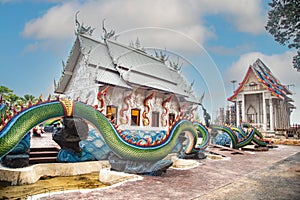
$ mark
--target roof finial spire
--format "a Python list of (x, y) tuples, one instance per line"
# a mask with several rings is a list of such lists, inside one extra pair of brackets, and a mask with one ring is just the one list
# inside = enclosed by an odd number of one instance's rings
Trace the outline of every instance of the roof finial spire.
[(105, 19), (105, 17), (102, 22), (103, 36), (103, 38), (104, 40), (109, 39), (115, 35), (115, 31), (113, 30), (112, 30), (109, 32), (108, 33), (104, 25)]
[(165, 63), (168, 59), (170, 57), (166, 55), (168, 54), (162, 52), (161, 50), (159, 55), (154, 49), (156, 55), (156, 59), (157, 57), (161, 62)]
[(171, 68), (177, 71), (180, 71), (183, 64), (182, 62), (180, 66), (179, 63), (179, 57), (177, 57), (177, 62), (169, 61), (169, 64)]
[(90, 26), (87, 27), (87, 25), (85, 28), (84, 23), (80, 24), (80, 22), (78, 20), (78, 15), (80, 11), (77, 11), (75, 17), (75, 24), (76, 26), (75, 35), (82, 34), (87, 34), (91, 36), (92, 36), (93, 30), (94, 32), (95, 28), (93, 28)]

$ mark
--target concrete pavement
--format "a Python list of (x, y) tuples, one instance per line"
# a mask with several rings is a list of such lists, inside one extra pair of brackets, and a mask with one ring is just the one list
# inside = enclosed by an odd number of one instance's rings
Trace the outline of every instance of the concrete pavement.
[(134, 181), (98, 190), (86, 191), (78, 191), (70, 193), (50, 195), (41, 199), (144, 199), (149, 199), (153, 200), (170, 199), (241, 199), (300, 199), (300, 146), (296, 146), (278, 145), (278, 148), (271, 149), (268, 151), (244, 153), (239, 153), (239, 151), (219, 150), (228, 159), (209, 159), (199, 160), (200, 166), (190, 169), (183, 170), (173, 169), (168, 169), (166, 174), (158, 177), (146, 176), (141, 180)]

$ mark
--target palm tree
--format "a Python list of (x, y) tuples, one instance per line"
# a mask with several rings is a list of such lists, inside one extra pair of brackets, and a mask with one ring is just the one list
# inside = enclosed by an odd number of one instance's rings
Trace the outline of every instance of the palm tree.
[(30, 102), (29, 101), (33, 102), (37, 101), (37, 98), (34, 96), (29, 94), (25, 94), (22, 99), (26, 102)]
[(0, 96), (2, 96), (3, 100), (7, 100), (9, 94), (10, 94), (14, 91), (8, 88), (9, 87), (3, 86), (1, 84), (0, 89)]
[(27, 104), (31, 101), (33, 103), (34, 103), (38, 100), (35, 96), (28, 94), (26, 94), (22, 97), (18, 96), (12, 92), (14, 91), (5, 86), (0, 86), (0, 97), (1, 95), (5, 103), (6, 103), (9, 109), (10, 110), (12, 111), (14, 107), (20, 108), (21, 104)]
[(0, 86), (0, 93), (1, 95), (6, 93), (10, 93), (13, 92), (13, 91), (5, 86)]
[(20, 97), (13, 93), (9, 93), (7, 96), (7, 100), (9, 104), (10, 109), (12, 110), (14, 106), (16, 106), (18, 102), (18, 101), (20, 98)]

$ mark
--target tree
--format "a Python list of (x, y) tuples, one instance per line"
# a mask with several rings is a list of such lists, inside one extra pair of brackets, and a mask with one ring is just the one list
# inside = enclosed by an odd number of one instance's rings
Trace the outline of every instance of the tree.
[(9, 101), (9, 97), (12, 93), (14, 91), (5, 86), (1, 85), (0, 86), (0, 96), (2, 97), (3, 101), (3, 103), (9, 104), (10, 106)]
[(14, 91), (10, 89), (5, 86), (0, 86), (0, 96), (2, 96), (4, 98), (9, 94), (13, 92)]
[(29, 94), (25, 94), (24, 97), (21, 97), (13, 93), (13, 90), (12, 90), (5, 86), (1, 86), (0, 84), (0, 97), (1, 95), (4, 101), (8, 106), (11, 111), (15, 106), (18, 108), (19, 108), (21, 104), (27, 104), (30, 100), (33, 104), (34, 103), (38, 100), (35, 96)]
[(33, 102), (37, 101), (37, 98), (34, 96), (29, 94), (25, 94), (23, 98), (22, 98), (24, 101), (24, 103), (28, 103), (29, 101)]
[(300, 0), (273, 0), (269, 5), (271, 9), (268, 13), (268, 19), (267, 24), (265, 27), (270, 34), (274, 36), (275, 41), (279, 42), (282, 45), (287, 45), (290, 49), (294, 48), (297, 50), (297, 54), (293, 58), (293, 66), (300, 72)]
[(13, 93), (11, 93), (7, 95), (7, 101), (9, 102), (11, 109), (17, 104), (19, 99), (20, 99), (20, 97)]

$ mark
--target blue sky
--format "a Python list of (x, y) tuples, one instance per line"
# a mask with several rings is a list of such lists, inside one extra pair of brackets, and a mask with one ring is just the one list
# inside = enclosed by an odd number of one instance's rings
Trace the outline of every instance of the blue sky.
[[(62, 69), (61, 60), (66, 61), (75, 38), (74, 32), (75, 26), (75, 12), (80, 11), (79, 20), (85, 24), (96, 28), (94, 35), (100, 39), (102, 29), (101, 25), (104, 18), (108, 28), (120, 33), (120, 40), (125, 43), (138, 37), (143, 45), (172, 51), (185, 58), (196, 67), (207, 88), (202, 90), (206, 92), (205, 99), (206, 104), (216, 104), (210, 111), (213, 115), (222, 104), (229, 105), (225, 100), (232, 94), (232, 85), (229, 80), (241, 82), (249, 65), (259, 58), (270, 68), (278, 79), (284, 84), (295, 84), (291, 89), (294, 93), (295, 104), (299, 109), (300, 89), (300, 74), (293, 69), (291, 62), (294, 52), (286, 47), (280, 46), (264, 28), (266, 21), (269, 1), (259, 0), (188, 0), (184, 1), (176, 0), (143, 0), (139, 1), (133, 0), (98, 1), (38, 0), (0, 0), (0, 85), (5, 85), (19, 95), (30, 94), (37, 96), (41, 94), (46, 95), (53, 91), (53, 79), (59, 80)], [(292, 122), (300, 122), (300, 113), (297, 108), (292, 114)], [(218, 103), (213, 102), (218, 98)], [(196, 90), (200, 90), (200, 86)]]

